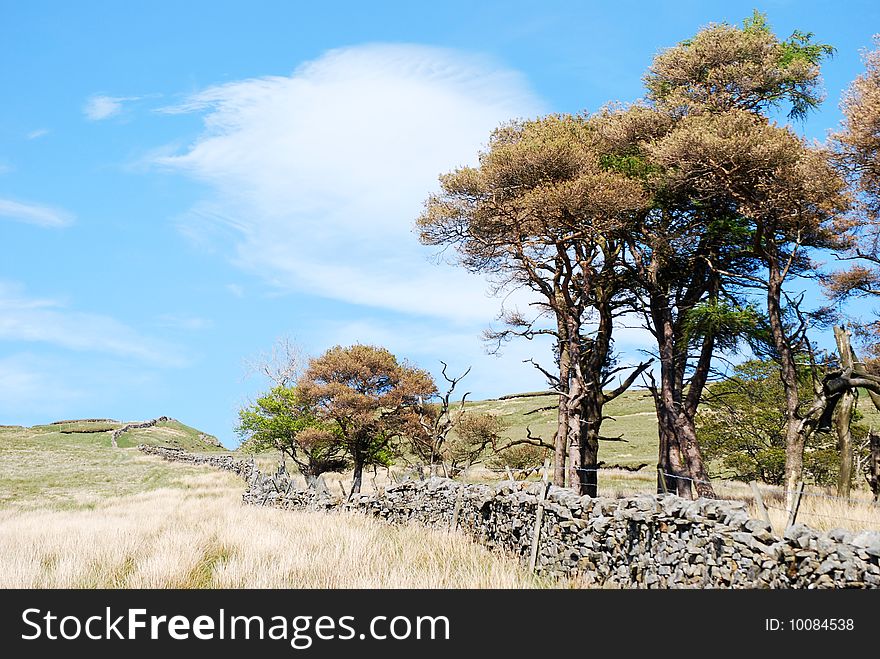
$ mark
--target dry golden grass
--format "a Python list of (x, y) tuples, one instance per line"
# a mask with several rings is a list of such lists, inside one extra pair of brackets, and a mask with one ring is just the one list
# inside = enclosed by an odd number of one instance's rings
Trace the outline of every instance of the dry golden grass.
[(87, 510), (0, 509), (0, 588), (201, 588), (527, 588), (551, 585), (534, 577), (509, 557), (495, 554), (460, 535), (414, 527), (393, 527), (380, 521), (357, 515), (283, 511), (241, 505), (241, 481), (226, 473), (208, 472), (189, 477), (187, 489), (159, 489), (110, 501)]

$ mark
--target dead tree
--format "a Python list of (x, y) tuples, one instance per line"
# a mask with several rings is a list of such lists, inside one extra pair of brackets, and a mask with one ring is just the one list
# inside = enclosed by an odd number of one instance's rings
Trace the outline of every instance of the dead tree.
[(431, 404), (420, 399), (417, 411), (418, 427), (412, 439), (413, 451), (432, 472), (438, 465), (442, 467), (445, 476), (450, 477), (444, 454), (448, 435), (456, 425), (464, 412), (466, 399), (470, 392), (466, 392), (457, 403), (457, 409), (453, 410), (452, 398), (457, 386), (470, 372), (470, 367), (459, 377), (450, 377), (447, 373), (448, 365), (441, 361), (443, 367), (441, 373), (448, 386), (444, 394), (439, 397), (439, 402)]

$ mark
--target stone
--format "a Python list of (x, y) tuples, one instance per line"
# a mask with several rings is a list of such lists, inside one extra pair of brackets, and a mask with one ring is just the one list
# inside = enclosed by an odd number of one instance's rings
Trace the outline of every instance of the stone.
[[(540, 572), (551, 577), (572, 576), (598, 586), (621, 588), (880, 588), (880, 533), (868, 530), (855, 534), (839, 529), (822, 534), (800, 523), (788, 529), (780, 540), (763, 521), (748, 518), (743, 503), (708, 500), (688, 501), (672, 495), (643, 495), (617, 499), (591, 499), (562, 488), (552, 488), (545, 509), (539, 553)], [(252, 461), (238, 461), (229, 456), (200, 456), (154, 447), (142, 447), (142, 451), (173, 460), (237, 472), (245, 484), (242, 501), (251, 505), (291, 509), (304, 508), (370, 515), (394, 524), (415, 524), (449, 530), (454, 507), (459, 500), (458, 531), (470, 535), (491, 549), (510, 552), (527, 560), (541, 483), (506, 482), (496, 486), (462, 484), (440, 478), (400, 483), (376, 494), (362, 493), (344, 501), (332, 494), (300, 489), (286, 472), (261, 473)]]
[(762, 520), (754, 519), (749, 519), (744, 525), (745, 530), (752, 533), (756, 533), (761, 531), (768, 532), (771, 530), (770, 525)]

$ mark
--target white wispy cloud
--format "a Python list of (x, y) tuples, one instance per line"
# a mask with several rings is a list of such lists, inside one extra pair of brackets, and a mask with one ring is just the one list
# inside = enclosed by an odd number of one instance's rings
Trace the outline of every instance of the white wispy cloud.
[(499, 304), (486, 299), (486, 281), (453, 268), (428, 262), (430, 251), (420, 246), (412, 226), (428, 194), (437, 188), (438, 174), (474, 160), (496, 125), (516, 117), (537, 115), (543, 108), (521, 75), (482, 58), (427, 46), (378, 44), (334, 50), (288, 75), (244, 80), (209, 88), (165, 112), (204, 112), (205, 132), (185, 153), (155, 158), (155, 162), (209, 184), (214, 192), (184, 217), (182, 231), (193, 239), (229, 246), (229, 256), (236, 264), (278, 286), (370, 306), (468, 321), (489, 319)]
[(117, 115), (122, 111), (124, 102), (140, 100), (140, 96), (117, 97), (100, 94), (95, 94), (88, 99), (83, 107), (83, 112), (88, 119), (92, 121), (98, 121), (110, 118)]
[(30, 202), (23, 202), (10, 199), (0, 198), (0, 217), (43, 227), (54, 228), (68, 226), (74, 222), (75, 216), (68, 211), (54, 207)]
[(109, 316), (93, 313), (69, 310), (57, 300), (26, 297), (22, 286), (16, 283), (0, 281), (0, 340), (45, 343), (76, 351), (86, 351), (120, 356), (164, 366), (182, 366), (186, 361), (179, 349), (162, 341), (145, 336), (129, 326)]
[(45, 136), (50, 132), (49, 129), (43, 128), (39, 128), (41, 129), (36, 129), (26, 134), (26, 139), (31, 140), (38, 139)]

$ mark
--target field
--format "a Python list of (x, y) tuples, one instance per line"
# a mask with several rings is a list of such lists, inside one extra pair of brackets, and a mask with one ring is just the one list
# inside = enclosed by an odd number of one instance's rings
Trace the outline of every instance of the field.
[(240, 500), (244, 484), (232, 474), (165, 461), (122, 446), (136, 440), (160, 444), (171, 438), (178, 443), (189, 441), (175, 425), (142, 430), (113, 450), (105, 433), (61, 433), (57, 425), (34, 428), (0, 428), (0, 587), (143, 588), (260, 587), (285, 588), (530, 588), (550, 585), (532, 576), (509, 557), (494, 554), (463, 537), (419, 528), (396, 528), (368, 518), (243, 507)]
[[(644, 391), (633, 390), (624, 393), (605, 407), (605, 414), (611, 418), (602, 423), (602, 435), (609, 437), (623, 436), (624, 441), (603, 441), (600, 448), (600, 459), (608, 465), (636, 466), (647, 463), (651, 470), (656, 469), (657, 451), (657, 432), (653, 404), (648, 393)], [(505, 436), (513, 439), (526, 437), (526, 427), (530, 428), (532, 434), (551, 442), (555, 428), (557, 414), (555, 410), (558, 398), (552, 395), (512, 397), (483, 401), (477, 401), (468, 405), (467, 409), (475, 412), (496, 414), (502, 417), (506, 423)]]
[[(121, 435), (118, 448), (112, 448), (108, 431), (122, 426), (117, 422), (99, 421), (44, 425), (31, 428), (0, 426), (0, 587), (111, 587), (185, 588), (218, 587), (327, 588), (528, 588), (566, 585), (535, 578), (509, 556), (495, 554), (461, 536), (413, 527), (393, 527), (365, 517), (244, 507), (240, 502), (244, 484), (234, 475), (144, 455), (134, 448), (139, 442), (180, 447), (193, 452), (220, 452), (196, 430), (173, 420)], [(649, 465), (636, 472), (613, 467), (600, 472), (600, 495), (616, 497), (655, 490), (656, 428), (649, 398), (634, 390), (610, 404), (603, 434), (625, 439), (601, 443), (600, 459), (611, 467)], [(865, 489), (855, 491), (853, 503), (825, 497), (831, 493), (810, 487), (802, 503), (798, 520), (816, 528), (880, 529), (880, 507), (868, 501)], [(555, 411), (528, 412), (554, 404), (553, 396), (505, 398), (471, 403), (471, 409), (502, 415), (509, 438), (523, 437), (527, 426), (536, 434), (551, 438)], [(782, 532), (787, 521), (780, 491), (761, 486), (775, 531)], [(406, 467), (365, 473), (364, 488), (383, 487), (408, 475)], [(718, 481), (715, 488), (721, 497), (748, 501), (757, 517), (751, 490), (743, 483)], [(478, 464), (464, 475), (468, 481), (487, 482), (507, 477)], [(330, 493), (341, 496), (349, 486), (350, 474), (332, 474), (325, 480)], [(268, 453), (257, 457), (260, 467), (272, 469), (277, 457)], [(877, 424), (880, 418), (863, 409), (869, 423)]]

